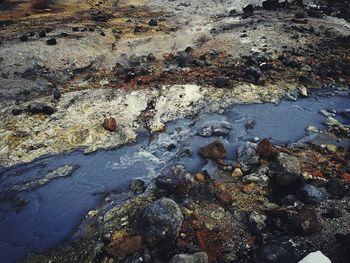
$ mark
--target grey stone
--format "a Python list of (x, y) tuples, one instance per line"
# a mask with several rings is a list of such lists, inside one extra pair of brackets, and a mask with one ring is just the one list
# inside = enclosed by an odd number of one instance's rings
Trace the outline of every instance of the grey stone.
[(254, 165), (259, 164), (259, 156), (257, 152), (257, 149), (258, 145), (254, 143), (250, 142), (244, 142), (243, 144), (238, 147), (238, 160), (241, 166), (241, 168), (243, 171), (247, 171), (249, 170), (251, 165)]
[(286, 186), (287, 186), (293, 183), (300, 178), (300, 172), (301, 174), (300, 165), (298, 159), (294, 157), (284, 153), (279, 153), (276, 159), (276, 182), (281, 185)]
[(180, 254), (173, 256), (169, 263), (205, 263), (209, 262), (207, 254), (204, 252), (196, 252), (198, 253), (190, 254)]
[(318, 188), (314, 186), (309, 184), (305, 184), (302, 188), (297, 191), (297, 196), (299, 199), (301, 201), (308, 204), (318, 204), (326, 200), (329, 196), (329, 194), (324, 190)]

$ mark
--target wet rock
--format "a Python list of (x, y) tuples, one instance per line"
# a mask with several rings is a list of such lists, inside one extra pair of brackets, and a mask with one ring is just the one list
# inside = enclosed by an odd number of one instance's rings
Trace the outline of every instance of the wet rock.
[(157, 186), (162, 189), (164, 189), (171, 193), (182, 193), (186, 192), (191, 188), (193, 183), (194, 183), (194, 179), (192, 175), (181, 165), (175, 165), (169, 169), (165, 170), (161, 175), (157, 177), (155, 181)]
[(50, 106), (35, 102), (28, 105), (27, 110), (28, 112), (34, 114), (38, 114), (42, 113), (43, 114), (50, 115), (54, 113), (55, 111), (55, 109)]
[(276, 10), (279, 6), (279, 0), (265, 0), (267, 1), (263, 1), (262, 4), (263, 8), (266, 10)]
[(110, 118), (105, 118), (103, 125), (103, 126), (106, 130), (111, 131), (111, 132), (116, 131), (117, 126), (116, 124), (116, 120), (112, 117), (108, 117)]
[(143, 180), (139, 179), (134, 179), (136, 180), (132, 180), (129, 185), (129, 189), (136, 194), (140, 194), (144, 192), (145, 188), (145, 182)]
[(267, 217), (264, 215), (254, 211), (255, 212), (250, 213), (249, 217), (248, 218), (248, 227), (251, 233), (256, 234), (264, 230), (266, 226), (266, 223)]
[(151, 243), (156, 242), (156, 243), (164, 241), (165, 242), (173, 242), (177, 237), (179, 233), (183, 220), (183, 216), (179, 207), (176, 202), (168, 198), (161, 198), (143, 209), (138, 213), (137, 217), (136, 228), (147, 240), (147, 241)]
[(321, 251), (317, 251), (309, 254), (300, 261), (298, 262), (301, 263), (331, 263), (330, 259), (324, 255)]
[(320, 189), (314, 186), (309, 184), (305, 184), (302, 188), (297, 191), (297, 196), (299, 199), (301, 201), (307, 204), (317, 204), (321, 203), (327, 199), (329, 195), (328, 194), (325, 190)]
[(151, 19), (149, 22), (149, 26), (158, 26), (158, 23), (156, 19)]
[(221, 159), (225, 159), (227, 156), (227, 152), (222, 142), (218, 140), (216, 140), (208, 145), (199, 149), (199, 153), (202, 157), (211, 159), (216, 160)]
[(322, 230), (324, 223), (324, 222), (321, 216), (315, 209), (311, 208), (303, 208), (302, 210), (298, 211), (287, 211), (287, 219), (286, 223), (288, 228), (293, 231), (297, 234), (304, 235), (309, 235), (315, 233), (316, 233)]
[(213, 86), (217, 87), (218, 88), (227, 88), (231, 86), (231, 83), (229, 79), (225, 78), (224, 78), (216, 77), (218, 78), (213, 78), (212, 82)]
[(295, 251), (293, 245), (287, 240), (289, 239), (278, 239), (269, 242), (261, 247), (262, 248), (259, 248), (255, 256), (255, 262), (258, 263), (295, 263), (297, 260), (295, 253)]
[(180, 254), (173, 256), (169, 262), (170, 263), (208, 263), (208, 257), (206, 253), (204, 252), (196, 252), (198, 253), (190, 254)]
[(229, 134), (231, 130), (231, 127), (225, 122), (223, 123), (217, 123), (213, 125), (207, 127), (203, 127), (197, 134), (203, 137), (220, 136), (224, 136)]
[(287, 186), (295, 182), (301, 177), (301, 173), (300, 166), (298, 159), (294, 157), (284, 153), (279, 153), (277, 156), (275, 164), (276, 176), (276, 182), (281, 185), (283, 186)]
[(56, 45), (57, 43), (56, 39), (55, 38), (51, 38), (46, 41), (47, 45)]
[(273, 150), (273, 146), (267, 138), (264, 138), (259, 144), (257, 150), (258, 153), (260, 157), (267, 159), (268, 158), (272, 155)]
[(331, 126), (342, 126), (342, 124), (336, 119), (332, 117), (327, 117), (326, 121), (325, 122), (326, 125)]
[(331, 195), (331, 197), (337, 198), (341, 198), (345, 197), (348, 193), (348, 191), (346, 187), (342, 181), (334, 179), (332, 179), (327, 183), (326, 188), (327, 192)]
[(254, 143), (250, 142), (245, 142), (239, 146), (238, 149), (238, 160), (241, 166), (242, 171), (248, 171), (251, 167), (253, 165), (259, 164), (259, 156), (257, 152), (257, 149), (258, 145)]

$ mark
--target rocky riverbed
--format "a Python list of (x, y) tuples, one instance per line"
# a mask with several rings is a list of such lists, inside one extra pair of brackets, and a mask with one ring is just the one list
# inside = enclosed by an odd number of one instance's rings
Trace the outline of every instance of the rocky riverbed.
[(349, 137), (350, 22), (348, 1), (257, 1), (161, 1), (155, 0), (85, 1), (81, 0), (53, 1), (38, 0), (32, 1), (2, 0), (0, 4), (0, 201), (1, 262), (13, 262), (25, 259), (29, 262), (297, 262), (312, 252), (304, 262), (347, 262), (350, 241), (349, 208)]

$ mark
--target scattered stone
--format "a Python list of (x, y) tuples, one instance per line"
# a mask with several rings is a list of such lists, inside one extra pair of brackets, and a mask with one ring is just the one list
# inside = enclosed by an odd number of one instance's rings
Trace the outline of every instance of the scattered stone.
[(179, 254), (172, 257), (169, 263), (208, 263), (208, 257), (206, 253), (204, 252), (196, 252), (198, 253), (190, 254)]
[(28, 105), (27, 110), (30, 113), (35, 114), (39, 114), (41, 113), (47, 115), (52, 115), (55, 111), (55, 109), (50, 106), (35, 102)]
[(276, 182), (281, 185), (283, 186), (287, 186), (295, 182), (300, 178), (301, 178), (301, 174), (300, 165), (298, 159), (294, 157), (284, 153), (279, 153), (277, 156), (275, 164), (276, 166)]
[(211, 159), (216, 160), (221, 159), (225, 159), (227, 156), (227, 152), (222, 142), (218, 140), (216, 140), (208, 145), (199, 149), (199, 153), (202, 157)]
[(156, 19), (151, 19), (149, 22), (149, 26), (158, 26), (158, 23)]
[(179, 233), (183, 220), (183, 216), (179, 207), (174, 201), (168, 198), (163, 197), (141, 210), (138, 214), (136, 225), (137, 230), (151, 243), (156, 242), (173, 242), (177, 237)]
[(40, 34), (38, 34), (40, 38), (42, 38), (46, 37), (46, 32), (43, 30), (38, 33)]
[(155, 181), (157, 186), (162, 189), (164, 189), (170, 192), (171, 193), (183, 193), (188, 191), (192, 186), (194, 182), (194, 179), (192, 175), (181, 165), (176, 165), (168, 169), (166, 169), (161, 175), (157, 177)]
[(129, 189), (136, 194), (142, 194), (144, 192), (145, 188), (145, 182), (143, 180), (139, 179), (134, 179), (136, 180), (132, 180), (129, 185)]
[(116, 131), (117, 126), (116, 124), (116, 120), (112, 117), (108, 117), (110, 118), (105, 118), (103, 125), (103, 127), (107, 130), (112, 132)]
[(55, 38), (51, 38), (46, 41), (47, 45), (56, 45), (57, 43), (56, 39)]
[(267, 158), (271, 157), (273, 151), (273, 147), (269, 140), (266, 138), (264, 138), (259, 144), (257, 150), (258, 153), (260, 157), (267, 159)]
[(324, 255), (321, 251), (317, 251), (309, 254), (300, 261), (298, 262), (301, 263), (331, 263), (330, 259)]
[(321, 203), (326, 200), (329, 196), (327, 192), (318, 188), (314, 186), (309, 184), (305, 184), (302, 188), (297, 191), (297, 196), (299, 199), (301, 201), (308, 204), (317, 204)]
[(250, 213), (248, 220), (248, 227), (251, 233), (255, 234), (259, 233), (264, 230), (266, 226), (266, 222), (267, 218), (266, 216), (257, 212), (254, 211)]
[(285, 239), (278, 239), (269, 242), (261, 247), (257, 252), (255, 256), (256, 260), (256, 262), (267, 263), (293, 263), (297, 262), (297, 258), (295, 254), (295, 250), (293, 246), (289, 240)]
[(251, 166), (254, 165), (259, 164), (259, 156), (257, 152), (257, 149), (258, 145), (254, 143), (250, 142), (245, 142), (239, 146), (238, 149), (238, 160), (241, 166), (242, 171), (246, 171), (250, 170)]

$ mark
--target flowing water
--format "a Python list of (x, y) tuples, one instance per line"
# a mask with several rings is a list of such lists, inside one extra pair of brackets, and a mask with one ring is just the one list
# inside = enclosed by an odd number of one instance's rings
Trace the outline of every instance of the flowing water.
[[(127, 191), (129, 182), (133, 179), (140, 178), (148, 182), (157, 175), (162, 168), (177, 163), (185, 164), (186, 168), (193, 172), (200, 171), (208, 162), (197, 155), (197, 149), (217, 138), (221, 139), (227, 147), (231, 161), (236, 158), (236, 149), (240, 142), (247, 140), (251, 140), (255, 137), (264, 138), (270, 138), (273, 143), (284, 144), (295, 142), (306, 136), (305, 128), (310, 125), (322, 127), (325, 117), (318, 112), (322, 109), (333, 109), (340, 111), (350, 108), (350, 100), (349, 93), (335, 96), (322, 96), (323, 93), (295, 101), (283, 101), (277, 105), (271, 104), (234, 105), (222, 115), (214, 113), (207, 113), (199, 115), (196, 119), (181, 119), (168, 123), (165, 131), (155, 136), (150, 136), (146, 131), (140, 132), (136, 143), (111, 150), (98, 152), (86, 155), (81, 151), (55, 156), (44, 157), (32, 163), (15, 166), (1, 172), (0, 177), (0, 262), (14, 262), (21, 259), (29, 253), (50, 248), (62, 242), (71, 235), (89, 210), (98, 206), (104, 193), (112, 192), (117, 194)], [(53, 178), (43, 184), (35, 184), (39, 179), (43, 178), (52, 171), (65, 165), (73, 165), (76, 169), (68, 176)], [(204, 137), (197, 135), (202, 129), (209, 126), (229, 131), (228, 135)], [(336, 117), (345, 124), (349, 124), (349, 120)], [(176, 146), (171, 150), (166, 149), (170, 145)], [(255, 122), (249, 127), (245, 124)], [(29, 186), (24, 188), (17, 187), (24, 185)]]

